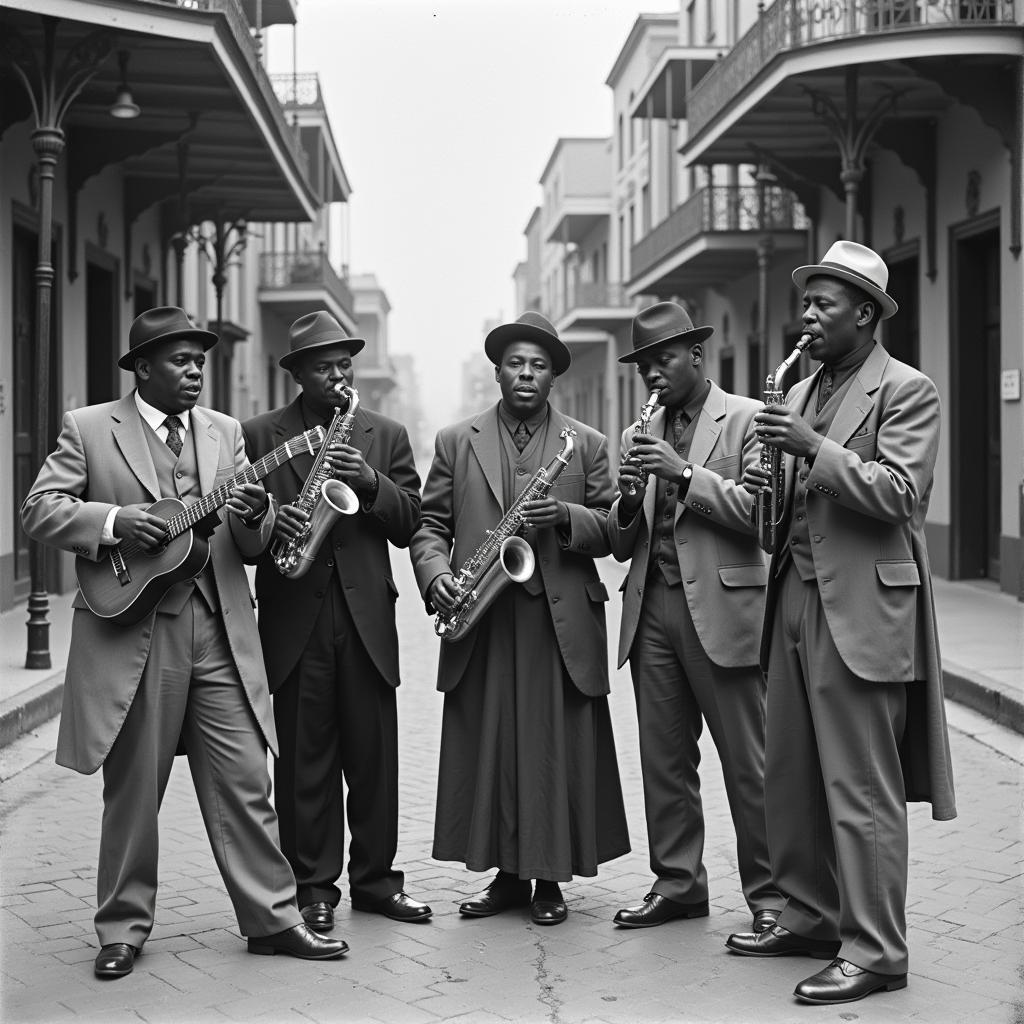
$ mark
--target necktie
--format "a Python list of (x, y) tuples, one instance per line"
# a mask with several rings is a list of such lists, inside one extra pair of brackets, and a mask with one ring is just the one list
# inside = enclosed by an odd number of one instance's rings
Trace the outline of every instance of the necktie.
[(520, 420), (512, 436), (513, 441), (518, 451), (522, 453), (529, 442), (530, 438), (530, 434), (524, 422)]
[(163, 424), (167, 428), (168, 432), (165, 444), (172, 451), (176, 458), (180, 456), (182, 450), (183, 444), (181, 433), (182, 424), (178, 416), (167, 416)]
[(824, 368), (819, 388), (816, 410), (819, 414), (833, 393), (833, 371), (828, 367)]
[(674, 446), (678, 448), (682, 440), (688, 421), (688, 420), (682, 408), (675, 410), (671, 422)]

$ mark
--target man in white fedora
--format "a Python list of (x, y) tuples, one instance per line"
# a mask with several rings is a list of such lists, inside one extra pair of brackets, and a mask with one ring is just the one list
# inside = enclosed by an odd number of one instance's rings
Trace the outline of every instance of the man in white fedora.
[[(755, 417), (761, 443), (781, 449), (786, 480), (784, 515), (770, 568), (760, 662), (767, 673), (765, 810), (773, 877), (788, 900), (775, 926), (762, 934), (732, 934), (726, 943), (735, 953), (761, 957), (803, 955), (831, 961), (827, 967), (796, 985), (795, 996), (805, 1003), (840, 1003), (906, 987), (908, 964), (905, 911), (908, 867), (907, 800), (928, 800), (938, 821), (956, 816), (932, 593), (924, 530), (940, 428), (939, 394), (929, 377), (891, 357), (873, 338), (877, 323), (897, 313), (897, 304), (886, 292), (889, 272), (880, 256), (860, 244), (838, 240), (819, 264), (797, 268), (791, 276), (803, 293), (803, 332), (811, 337), (807, 353), (822, 366), (792, 388), (785, 405), (771, 406)], [(753, 466), (743, 478), (752, 491), (767, 474)]]

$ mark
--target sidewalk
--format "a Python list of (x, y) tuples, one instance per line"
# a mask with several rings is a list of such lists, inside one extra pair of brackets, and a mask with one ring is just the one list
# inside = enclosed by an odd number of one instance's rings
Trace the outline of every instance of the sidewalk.
[[(1024, 735), (1024, 605), (989, 582), (951, 582), (937, 578), (933, 580), (946, 696), (975, 710), (996, 723)], [(71, 594), (51, 596), (50, 622), (51, 670), (28, 670), (24, 668), (27, 611), (22, 604), (0, 616), (0, 748), (59, 713), (70, 634), (71, 616)], [(622, 568), (610, 558), (605, 560), (610, 574), (622, 573)], [(616, 631), (617, 624), (609, 619), (609, 633)]]

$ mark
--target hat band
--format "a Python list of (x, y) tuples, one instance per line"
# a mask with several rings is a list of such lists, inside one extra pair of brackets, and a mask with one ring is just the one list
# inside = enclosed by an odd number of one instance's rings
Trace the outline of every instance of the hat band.
[[(885, 294), (885, 288), (865, 275), (847, 266), (827, 261), (823, 261), (818, 266), (838, 270), (855, 277), (871, 287)], [(814, 276), (813, 273), (808, 276)]]

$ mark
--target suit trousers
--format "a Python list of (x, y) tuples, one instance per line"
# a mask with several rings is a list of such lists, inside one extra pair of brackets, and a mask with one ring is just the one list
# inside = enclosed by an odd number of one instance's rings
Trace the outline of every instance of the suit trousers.
[[(337, 907), (341, 892), (335, 883), (344, 868), (344, 829), (346, 808), (351, 835), (348, 870), (350, 897), (374, 903), (403, 890), (404, 874), (392, 867), (398, 840), (398, 759), (396, 690), (378, 672), (359, 635), (336, 577), (331, 582), (307, 645), (296, 666), (274, 696), (274, 712), (281, 752), (275, 766), (275, 790), (283, 849), (295, 873), (300, 907), (323, 900)], [(343, 797), (343, 780), (348, 789), (347, 804)]]
[(216, 863), (223, 878), (243, 936), (263, 936), (300, 924), (292, 873), (278, 843), (277, 820), (271, 801), (266, 747), (239, 678), (220, 614), (212, 612), (196, 590), (178, 615), (156, 614), (148, 661), (124, 722), (103, 765), (103, 814), (98, 869), (98, 908), (94, 922), (101, 946), (124, 941), (141, 949), (153, 926), (158, 874), (158, 814), (180, 737), (184, 742), (199, 804)]
[(778, 885), (788, 899), (778, 924), (802, 936), (843, 942), (839, 956), (864, 969), (889, 974), (907, 972), (905, 908), (908, 865), (908, 835), (905, 796), (899, 750), (906, 714), (905, 684), (866, 681), (849, 672), (833, 641), (815, 580), (804, 582), (791, 563), (781, 583), (772, 630), (768, 679), (766, 758), (766, 808), (771, 861)]
[(649, 574), (630, 660), (638, 717), (641, 760), (651, 868), (657, 879), (651, 890), (676, 902), (695, 903), (708, 899), (707, 874), (702, 860), (705, 832), (698, 770), (700, 759), (699, 740), (705, 720), (720, 756), (727, 795), (737, 839), (737, 863), (744, 896), (752, 911), (781, 908), (783, 901), (773, 881), (766, 839), (763, 796), (765, 683), (759, 667), (726, 668), (713, 663), (703, 649), (692, 620), (683, 586), (668, 586), (659, 572)]

